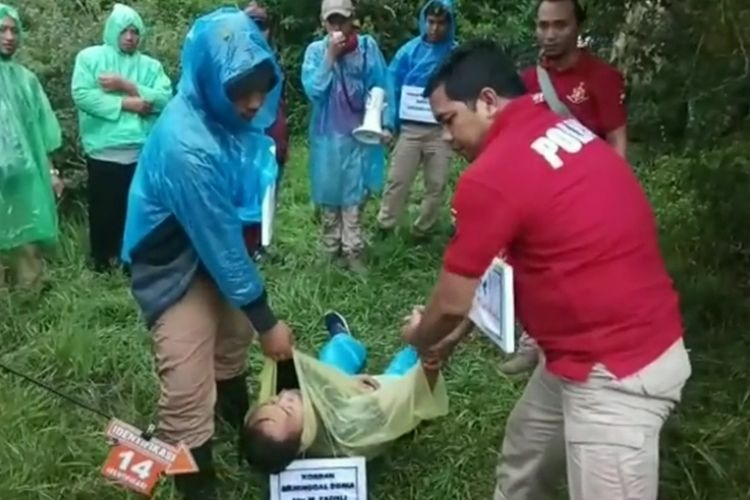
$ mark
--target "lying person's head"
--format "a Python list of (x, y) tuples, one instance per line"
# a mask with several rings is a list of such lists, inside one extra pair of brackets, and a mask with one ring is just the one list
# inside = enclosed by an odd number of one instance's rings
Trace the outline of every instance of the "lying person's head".
[(242, 433), (242, 447), (244, 456), (250, 466), (266, 474), (278, 474), (287, 468), (297, 457), (300, 452), (303, 426), (303, 404), (301, 392), (297, 390), (285, 390), (275, 397), (250, 411), (246, 417)]

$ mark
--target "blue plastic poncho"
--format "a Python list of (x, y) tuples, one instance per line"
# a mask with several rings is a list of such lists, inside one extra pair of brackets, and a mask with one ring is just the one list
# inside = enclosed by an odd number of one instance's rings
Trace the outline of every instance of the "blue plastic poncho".
[[(421, 11), (419, 20), (420, 36), (414, 38), (405, 44), (399, 49), (388, 67), (387, 88), (389, 106), (386, 110), (389, 116), (388, 121), (394, 125), (394, 130), (399, 130), (399, 113), (401, 94), (404, 85), (426, 88), (430, 77), (440, 64), (449, 54), (456, 45), (456, 27), (454, 6), (452, 0), (431, 0), (426, 3)], [(434, 4), (439, 4), (450, 13), (450, 25), (448, 35), (441, 43), (430, 43), (425, 38), (427, 31), (427, 9)]]
[[(57, 209), (51, 184), (50, 165), (48, 155), (60, 147), (62, 142), (61, 129), (45, 92), (36, 76), (13, 58), (0, 59), (0, 250), (10, 250), (29, 243), (51, 244), (56, 242), (58, 233)], [(18, 12), (8, 5), (0, 4), (0, 22), (8, 17), (14, 20), (22, 37), (23, 32)]]
[(309, 131), (309, 170), (313, 203), (318, 205), (333, 207), (347, 207), (359, 205), (363, 200), (367, 192), (375, 193), (382, 189), (384, 181), (385, 149), (380, 145), (364, 145), (353, 138), (352, 131), (362, 124), (367, 96), (372, 87), (386, 88), (386, 64), (376, 41), (370, 35), (360, 35), (357, 49), (341, 58), (331, 67), (324, 62), (329, 41), (328, 36), (309, 45), (305, 53), (301, 76), (305, 92), (312, 103), (312, 113)]
[[(249, 17), (236, 8), (220, 8), (198, 19), (188, 33), (183, 48), (181, 62), (183, 70), (177, 93), (159, 118), (143, 149), (130, 191), (122, 257), (125, 262), (130, 262), (132, 250), (151, 232), (169, 217), (174, 216), (187, 234), (201, 261), (227, 300), (238, 307), (254, 301), (263, 291), (262, 280), (248, 255), (243, 239), (239, 200), (247, 198), (252, 185), (243, 184), (249, 173), (276, 169), (275, 156), (263, 131), (275, 120), (283, 79), (270, 47)], [(235, 110), (225, 91), (225, 85), (233, 79), (248, 72), (265, 60), (272, 61), (279, 80), (251, 122), (244, 121)], [(266, 174), (255, 174), (250, 180), (262, 178)]]

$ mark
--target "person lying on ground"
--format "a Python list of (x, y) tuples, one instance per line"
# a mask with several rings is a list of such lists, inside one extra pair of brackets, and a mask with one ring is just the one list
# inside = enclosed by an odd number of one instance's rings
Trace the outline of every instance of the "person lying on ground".
[[(448, 411), (448, 397), (440, 370), (442, 355), (422, 360), (411, 345), (398, 352), (381, 376), (362, 375), (367, 356), (366, 346), (353, 336), (345, 318), (337, 312), (326, 314), (325, 323), (330, 336), (316, 359), (295, 350), (292, 365), (286, 367), (280, 363), (267, 362), (262, 375), (259, 404), (248, 412), (241, 438), (242, 454), (250, 466), (265, 474), (279, 474), (300, 456), (364, 456), (367, 460), (383, 452), (390, 443), (413, 430), (422, 422), (446, 415)], [(471, 323), (465, 322), (443, 344), (446, 354), (468, 333)], [(283, 373), (284, 368), (291, 368), (293, 375)]]

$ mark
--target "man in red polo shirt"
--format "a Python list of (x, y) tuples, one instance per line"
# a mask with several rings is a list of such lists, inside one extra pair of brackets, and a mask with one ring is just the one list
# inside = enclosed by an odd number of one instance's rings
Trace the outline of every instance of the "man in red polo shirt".
[[(540, 0), (537, 10), (536, 35), (541, 51), (540, 65), (528, 67), (521, 75), (529, 92), (543, 95), (548, 106), (562, 117), (574, 117), (600, 137), (604, 139), (622, 156), (626, 157), (627, 141), (627, 110), (625, 104), (624, 80), (620, 72), (578, 45), (582, 27), (586, 19), (586, 12), (577, 0)], [(514, 357), (501, 365), (500, 370), (510, 375), (532, 370), (538, 361), (538, 346), (525, 332), (521, 337), (518, 351)]]
[(495, 500), (534, 500), (552, 497), (565, 466), (571, 500), (651, 500), (657, 498), (659, 436), (662, 425), (679, 400), (691, 368), (684, 344), (678, 297), (661, 258), (655, 219), (646, 197), (627, 161), (577, 120), (562, 118), (539, 104), (537, 96), (527, 94), (513, 64), (495, 44), (483, 43), (458, 49), (435, 74), (427, 89), (433, 111), (453, 147), (473, 162), (459, 179), (453, 202), (456, 219), (456, 232), (445, 253), (443, 268), (425, 311), (415, 311), (402, 333), (424, 355), (440, 355), (435, 346), (466, 318), (481, 277), (495, 256), (504, 251), (514, 270), (517, 317), (545, 354), (507, 421)]
[[(578, 42), (586, 15), (578, 0), (541, 0), (537, 10), (536, 35), (541, 51), (540, 65), (527, 68), (521, 75), (529, 93), (553, 94), (546, 101), (555, 112), (574, 117), (596, 134), (607, 141), (621, 156), (625, 157), (627, 144), (625, 93), (623, 76), (617, 69), (593, 55), (587, 49), (578, 47)], [(544, 87), (545, 73), (551, 85), (547, 93)], [(558, 107), (554, 100), (563, 106)]]

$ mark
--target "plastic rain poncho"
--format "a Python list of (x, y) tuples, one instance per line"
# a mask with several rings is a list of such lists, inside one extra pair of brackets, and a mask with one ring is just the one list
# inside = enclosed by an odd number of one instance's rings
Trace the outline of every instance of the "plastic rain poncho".
[[(365, 389), (355, 378), (310, 356), (295, 350), (294, 355), (294, 365), (302, 394), (304, 410), (302, 440), (302, 448), (307, 456), (320, 457), (361, 456), (370, 459), (380, 455), (393, 441), (415, 429), (421, 422), (445, 416), (450, 408), (444, 378), (440, 375), (435, 385), (431, 390), (420, 362), (401, 377), (375, 376), (381, 387), (374, 391)], [(267, 357), (260, 378), (259, 405), (273, 397), (277, 392), (278, 365)]]
[(373, 87), (386, 88), (386, 64), (376, 41), (370, 35), (360, 35), (358, 39), (358, 49), (340, 58), (331, 68), (325, 61), (329, 37), (312, 43), (306, 50), (302, 70), (302, 81), (305, 92), (312, 103), (312, 114), (309, 129), (309, 173), (311, 181), (312, 200), (316, 205), (334, 207), (347, 207), (359, 205), (363, 200), (367, 192), (376, 193), (382, 189), (384, 181), (385, 149), (380, 145), (364, 145), (353, 138), (352, 131), (362, 124), (368, 92)]
[[(431, 0), (425, 4), (421, 11), (419, 20), (420, 36), (414, 38), (405, 44), (399, 49), (388, 67), (387, 90), (389, 105), (387, 111), (390, 123), (394, 124), (395, 131), (399, 129), (399, 113), (401, 94), (404, 85), (425, 88), (432, 74), (456, 45), (456, 26), (454, 6), (452, 0)], [(434, 4), (440, 4), (450, 13), (450, 24), (448, 34), (445, 40), (439, 43), (429, 43), (425, 38), (427, 31), (427, 19), (426, 10)]]
[[(130, 7), (116, 3), (105, 24), (102, 45), (88, 47), (77, 55), (71, 83), (72, 96), (78, 111), (80, 132), (85, 153), (89, 154), (109, 148), (128, 146), (141, 146), (145, 141), (158, 115), (172, 97), (172, 85), (160, 62), (138, 51), (131, 55), (123, 53), (119, 48), (119, 37), (129, 27), (137, 28), (141, 45), (147, 32), (141, 16)], [(140, 97), (153, 105), (153, 114), (147, 117), (122, 110), (122, 102), (127, 96), (120, 92), (107, 92), (99, 85), (98, 78), (105, 74), (114, 74), (136, 84)]]
[[(142, 151), (130, 191), (122, 257), (125, 262), (130, 262), (130, 254), (139, 242), (167, 218), (174, 216), (186, 232), (201, 261), (225, 297), (236, 307), (254, 301), (263, 290), (261, 279), (247, 252), (242, 235), (241, 209), (252, 210), (250, 206), (240, 207), (240, 200), (251, 198), (249, 191), (254, 180), (276, 171), (276, 163), (272, 141), (264, 132), (276, 117), (283, 80), (271, 49), (253, 22), (240, 10), (228, 7), (218, 9), (198, 19), (189, 31), (184, 44), (181, 61), (183, 70), (177, 93), (159, 118)], [(263, 60), (271, 60), (279, 80), (251, 122), (244, 121), (235, 110), (224, 89), (227, 82), (251, 70)], [(254, 175), (247, 181), (248, 172)]]
[[(12, 59), (0, 59), (0, 250), (10, 250), (29, 243), (51, 244), (57, 240), (58, 228), (56, 205), (51, 184), (50, 166), (48, 155), (61, 146), (62, 139), (60, 126), (47, 97), (37, 77), (29, 70)], [(17, 10), (0, 3), (0, 20), (11, 17), (22, 32), (21, 23)]]

